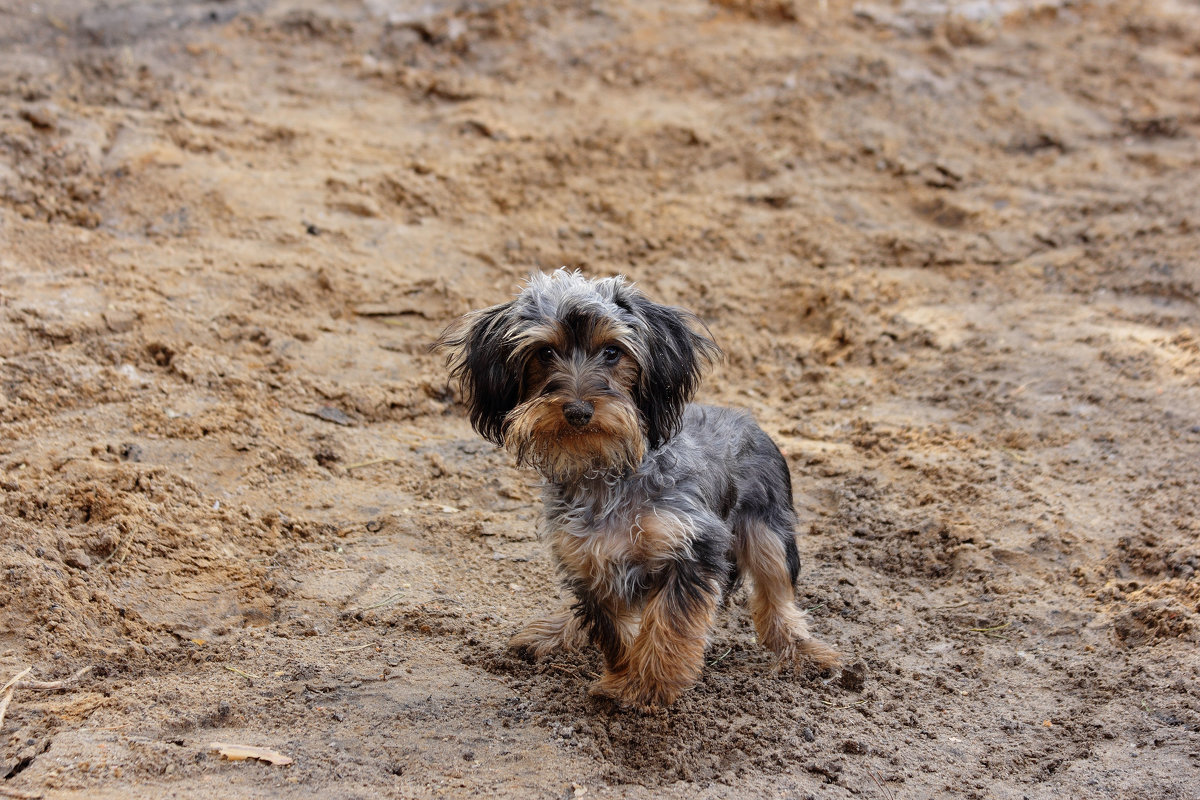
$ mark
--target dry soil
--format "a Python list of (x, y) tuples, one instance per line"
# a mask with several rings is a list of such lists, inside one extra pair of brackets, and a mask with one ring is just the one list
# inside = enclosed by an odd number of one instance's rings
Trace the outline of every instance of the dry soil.
[[(1197, 2), (666, 0), (635, 2), (229, 0), (129, 3), (0, 1), (0, 681), (33, 667), (14, 691), (0, 733), (0, 794), (57, 798), (564, 798), (1194, 799), (1200, 796), (1200, 19)], [(699, 399), (749, 408), (785, 451), (797, 489), (802, 602), (818, 635), (847, 654), (848, 670), (824, 676), (775, 671), (737, 600), (719, 622), (700, 683), (670, 709), (642, 715), (587, 697), (598, 659), (588, 651), (531, 663), (506, 653), (507, 636), (555, 599), (553, 572), (535, 535), (536, 480), (470, 430), (430, 342), (455, 315), (508, 298), (529, 272), (563, 265), (597, 275), (624, 273), (654, 296), (700, 313), (726, 351)], [(292, 765), (223, 759), (213, 741), (272, 748)]]

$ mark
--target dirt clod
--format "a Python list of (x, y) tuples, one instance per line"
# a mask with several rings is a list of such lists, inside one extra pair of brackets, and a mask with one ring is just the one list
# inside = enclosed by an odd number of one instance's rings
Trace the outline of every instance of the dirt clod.
[(839, 682), (842, 687), (848, 691), (861, 692), (865, 686), (866, 682), (867, 668), (865, 663), (861, 661), (856, 662), (843, 668), (839, 678)]

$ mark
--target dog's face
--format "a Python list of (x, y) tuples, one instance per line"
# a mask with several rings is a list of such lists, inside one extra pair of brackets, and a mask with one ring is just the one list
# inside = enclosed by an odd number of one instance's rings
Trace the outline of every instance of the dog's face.
[(536, 274), (513, 301), (468, 314), (446, 330), (438, 344), (448, 349), (452, 375), (459, 381), (474, 427), (482, 436), (509, 449), (520, 463), (535, 467), (552, 480), (565, 481), (592, 471), (620, 470), (638, 465), (648, 448), (658, 447), (677, 431), (684, 407), (695, 391), (703, 368), (720, 352), (713, 341), (697, 329), (698, 320), (687, 311), (654, 303), (620, 277), (589, 281), (577, 272), (559, 270), (549, 276)]

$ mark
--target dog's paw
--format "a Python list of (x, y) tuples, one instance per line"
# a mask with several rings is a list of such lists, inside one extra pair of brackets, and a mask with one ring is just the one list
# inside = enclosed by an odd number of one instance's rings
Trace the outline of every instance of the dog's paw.
[(526, 630), (522, 630), (509, 639), (508, 648), (513, 653), (532, 661), (537, 661), (561, 648), (562, 643), (531, 634)]
[(680, 692), (671, 688), (642, 682), (631, 678), (624, 674), (607, 673), (589, 686), (588, 692), (590, 696), (610, 700), (621, 708), (646, 713), (657, 711), (672, 704)]
[(558, 611), (553, 614), (533, 620), (516, 633), (508, 642), (509, 649), (533, 659), (538, 660), (556, 651), (574, 649), (586, 640), (574, 616), (568, 611)]
[(780, 667), (801, 668), (811, 666), (822, 672), (834, 669), (841, 665), (842, 661), (841, 655), (833, 648), (814, 638), (809, 637), (794, 639), (782, 647), (778, 652)]
[(508, 643), (507, 648), (508, 652), (517, 657), (529, 663), (536, 663), (546, 654), (528, 642), (518, 641), (516, 635)]
[(607, 670), (588, 687), (588, 694), (593, 697), (611, 700), (621, 705), (627, 705), (633, 692), (630, 677), (627, 672), (612, 672)]

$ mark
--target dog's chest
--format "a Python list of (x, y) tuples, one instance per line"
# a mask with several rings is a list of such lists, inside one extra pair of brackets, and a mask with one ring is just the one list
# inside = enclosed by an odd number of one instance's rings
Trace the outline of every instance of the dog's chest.
[(572, 579), (582, 582), (594, 591), (625, 596), (631, 594), (647, 563), (647, 549), (632, 525), (622, 521), (622, 524), (612, 524), (581, 532), (563, 524), (550, 527), (550, 546), (558, 563)]
[(640, 597), (650, 576), (659, 570), (666, 559), (688, 545), (688, 531), (676, 515), (653, 507), (640, 498), (627, 497), (625, 503), (610, 506), (606, 513), (596, 514), (597, 505), (581, 503), (549, 502), (543, 524), (543, 533), (559, 566), (572, 581), (581, 583), (591, 591), (630, 602)]

